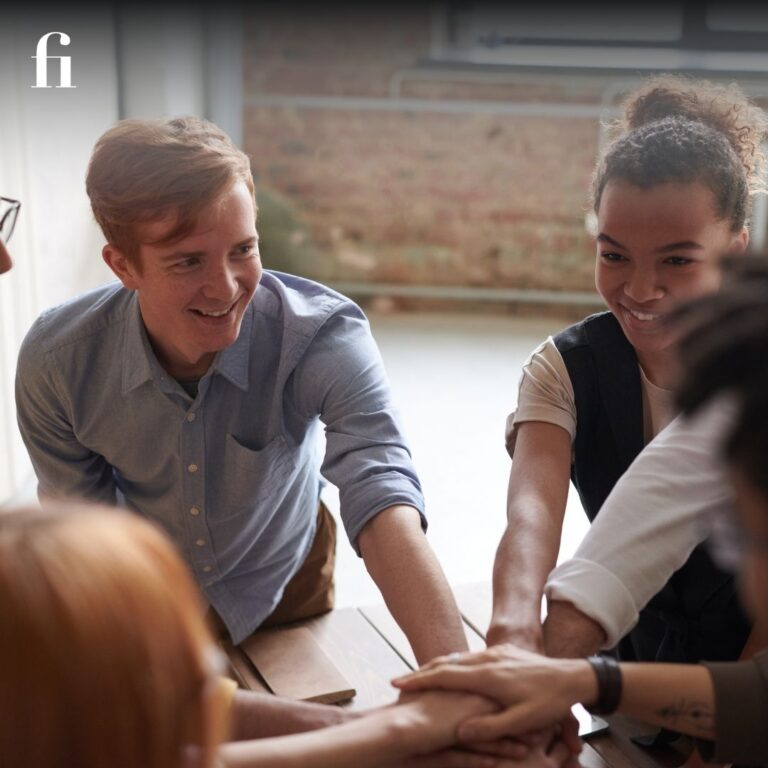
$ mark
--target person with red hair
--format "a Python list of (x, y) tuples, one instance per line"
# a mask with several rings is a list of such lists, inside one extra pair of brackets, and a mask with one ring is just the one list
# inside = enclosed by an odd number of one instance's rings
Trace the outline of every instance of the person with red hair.
[[(459, 722), (470, 716), (492, 713), (498, 707), (487, 699), (473, 695), (440, 693), (414, 697), (329, 728), (298, 734), (228, 744), (230, 695), (220, 674), (222, 660), (205, 623), (202, 600), (186, 567), (164, 535), (148, 522), (136, 516), (74, 503), (57, 502), (45, 510), (23, 509), (0, 513), (0, 656), (4, 661), (0, 695), (0, 764), (9, 768), (104, 768), (209, 768), (216, 765), (262, 768), (371, 766), (459, 764), (419, 758), (454, 743)], [(557, 768), (567, 757), (566, 747), (558, 745), (546, 756), (540, 749), (514, 765), (523, 768)], [(512, 764), (489, 756), (474, 755), (460, 764), (487, 767)]]

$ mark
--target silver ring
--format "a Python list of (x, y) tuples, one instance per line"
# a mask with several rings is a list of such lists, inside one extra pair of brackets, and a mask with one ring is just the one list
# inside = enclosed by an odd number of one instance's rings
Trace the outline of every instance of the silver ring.
[(461, 655), (460, 652), (453, 652), (449, 654), (447, 658), (448, 662), (453, 663), (457, 662), (460, 658)]

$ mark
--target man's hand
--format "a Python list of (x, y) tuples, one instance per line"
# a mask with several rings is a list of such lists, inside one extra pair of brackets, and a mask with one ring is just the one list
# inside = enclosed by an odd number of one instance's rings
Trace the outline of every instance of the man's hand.
[(488, 647), (508, 644), (538, 653), (544, 653), (544, 635), (541, 623), (538, 619), (527, 623), (518, 622), (514, 623), (508, 622), (491, 623), (486, 634), (486, 640)]
[(548, 614), (543, 627), (544, 645), (547, 655), (559, 658), (583, 658), (600, 650), (606, 641), (606, 633), (598, 623), (579, 610), (571, 603), (563, 601), (551, 601), (548, 606)]

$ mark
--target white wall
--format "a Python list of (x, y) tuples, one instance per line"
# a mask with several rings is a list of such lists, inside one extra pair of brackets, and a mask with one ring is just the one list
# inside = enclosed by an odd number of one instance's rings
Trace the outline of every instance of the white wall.
[[(43, 14), (18, 16), (0, 27), (0, 194), (22, 200), (22, 208), (10, 248), (16, 264), (12, 272), (0, 278), (0, 455), (0, 503), (15, 493), (30, 476), (30, 466), (16, 428), (12, 394), (16, 354), (24, 333), (41, 310), (105, 281), (108, 275), (100, 257), (102, 238), (92, 218), (83, 183), (89, 153), (96, 139), (117, 117), (117, 79), (112, 15), (108, 11), (92, 10), (86, 15), (48, 9)], [(38, 38), (53, 30), (69, 33), (71, 44), (65, 49), (52, 39), (49, 53), (72, 55), (72, 89), (34, 89), (35, 68), (32, 59)], [(58, 63), (51, 61), (49, 84), (58, 85)]]
[[(31, 469), (15, 425), (13, 382), (17, 351), (24, 334), (40, 311), (112, 278), (99, 256), (104, 240), (94, 221), (83, 186), (87, 164), (95, 140), (120, 117), (154, 118), (181, 115), (209, 116), (239, 142), (242, 131), (242, 44), (239, 5), (225, 2), (205, 11), (189, 7), (172, 6), (71, 9), (65, 4), (3, 17), (0, 27), (0, 195), (21, 199), (22, 209), (10, 249), (17, 265), (11, 273), (0, 278), (0, 505), (30, 483)], [(69, 34), (71, 45), (62, 48), (57, 37), (50, 40), (48, 56), (70, 55), (73, 89), (36, 89), (34, 56), (38, 39), (52, 30)], [(48, 84), (58, 86), (58, 62), (50, 59)]]

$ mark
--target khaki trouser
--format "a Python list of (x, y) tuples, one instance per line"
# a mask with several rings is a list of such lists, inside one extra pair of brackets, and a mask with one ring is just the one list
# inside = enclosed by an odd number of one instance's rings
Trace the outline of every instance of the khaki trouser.
[[(334, 578), (336, 539), (336, 523), (326, 506), (321, 501), (318, 510), (316, 530), (312, 546), (304, 562), (288, 583), (281, 600), (271, 614), (262, 622), (261, 627), (271, 627), (301, 620), (329, 611), (333, 608), (335, 591)], [(207, 613), (206, 620), (215, 637), (225, 639), (228, 635), (225, 625), (212, 606)]]

